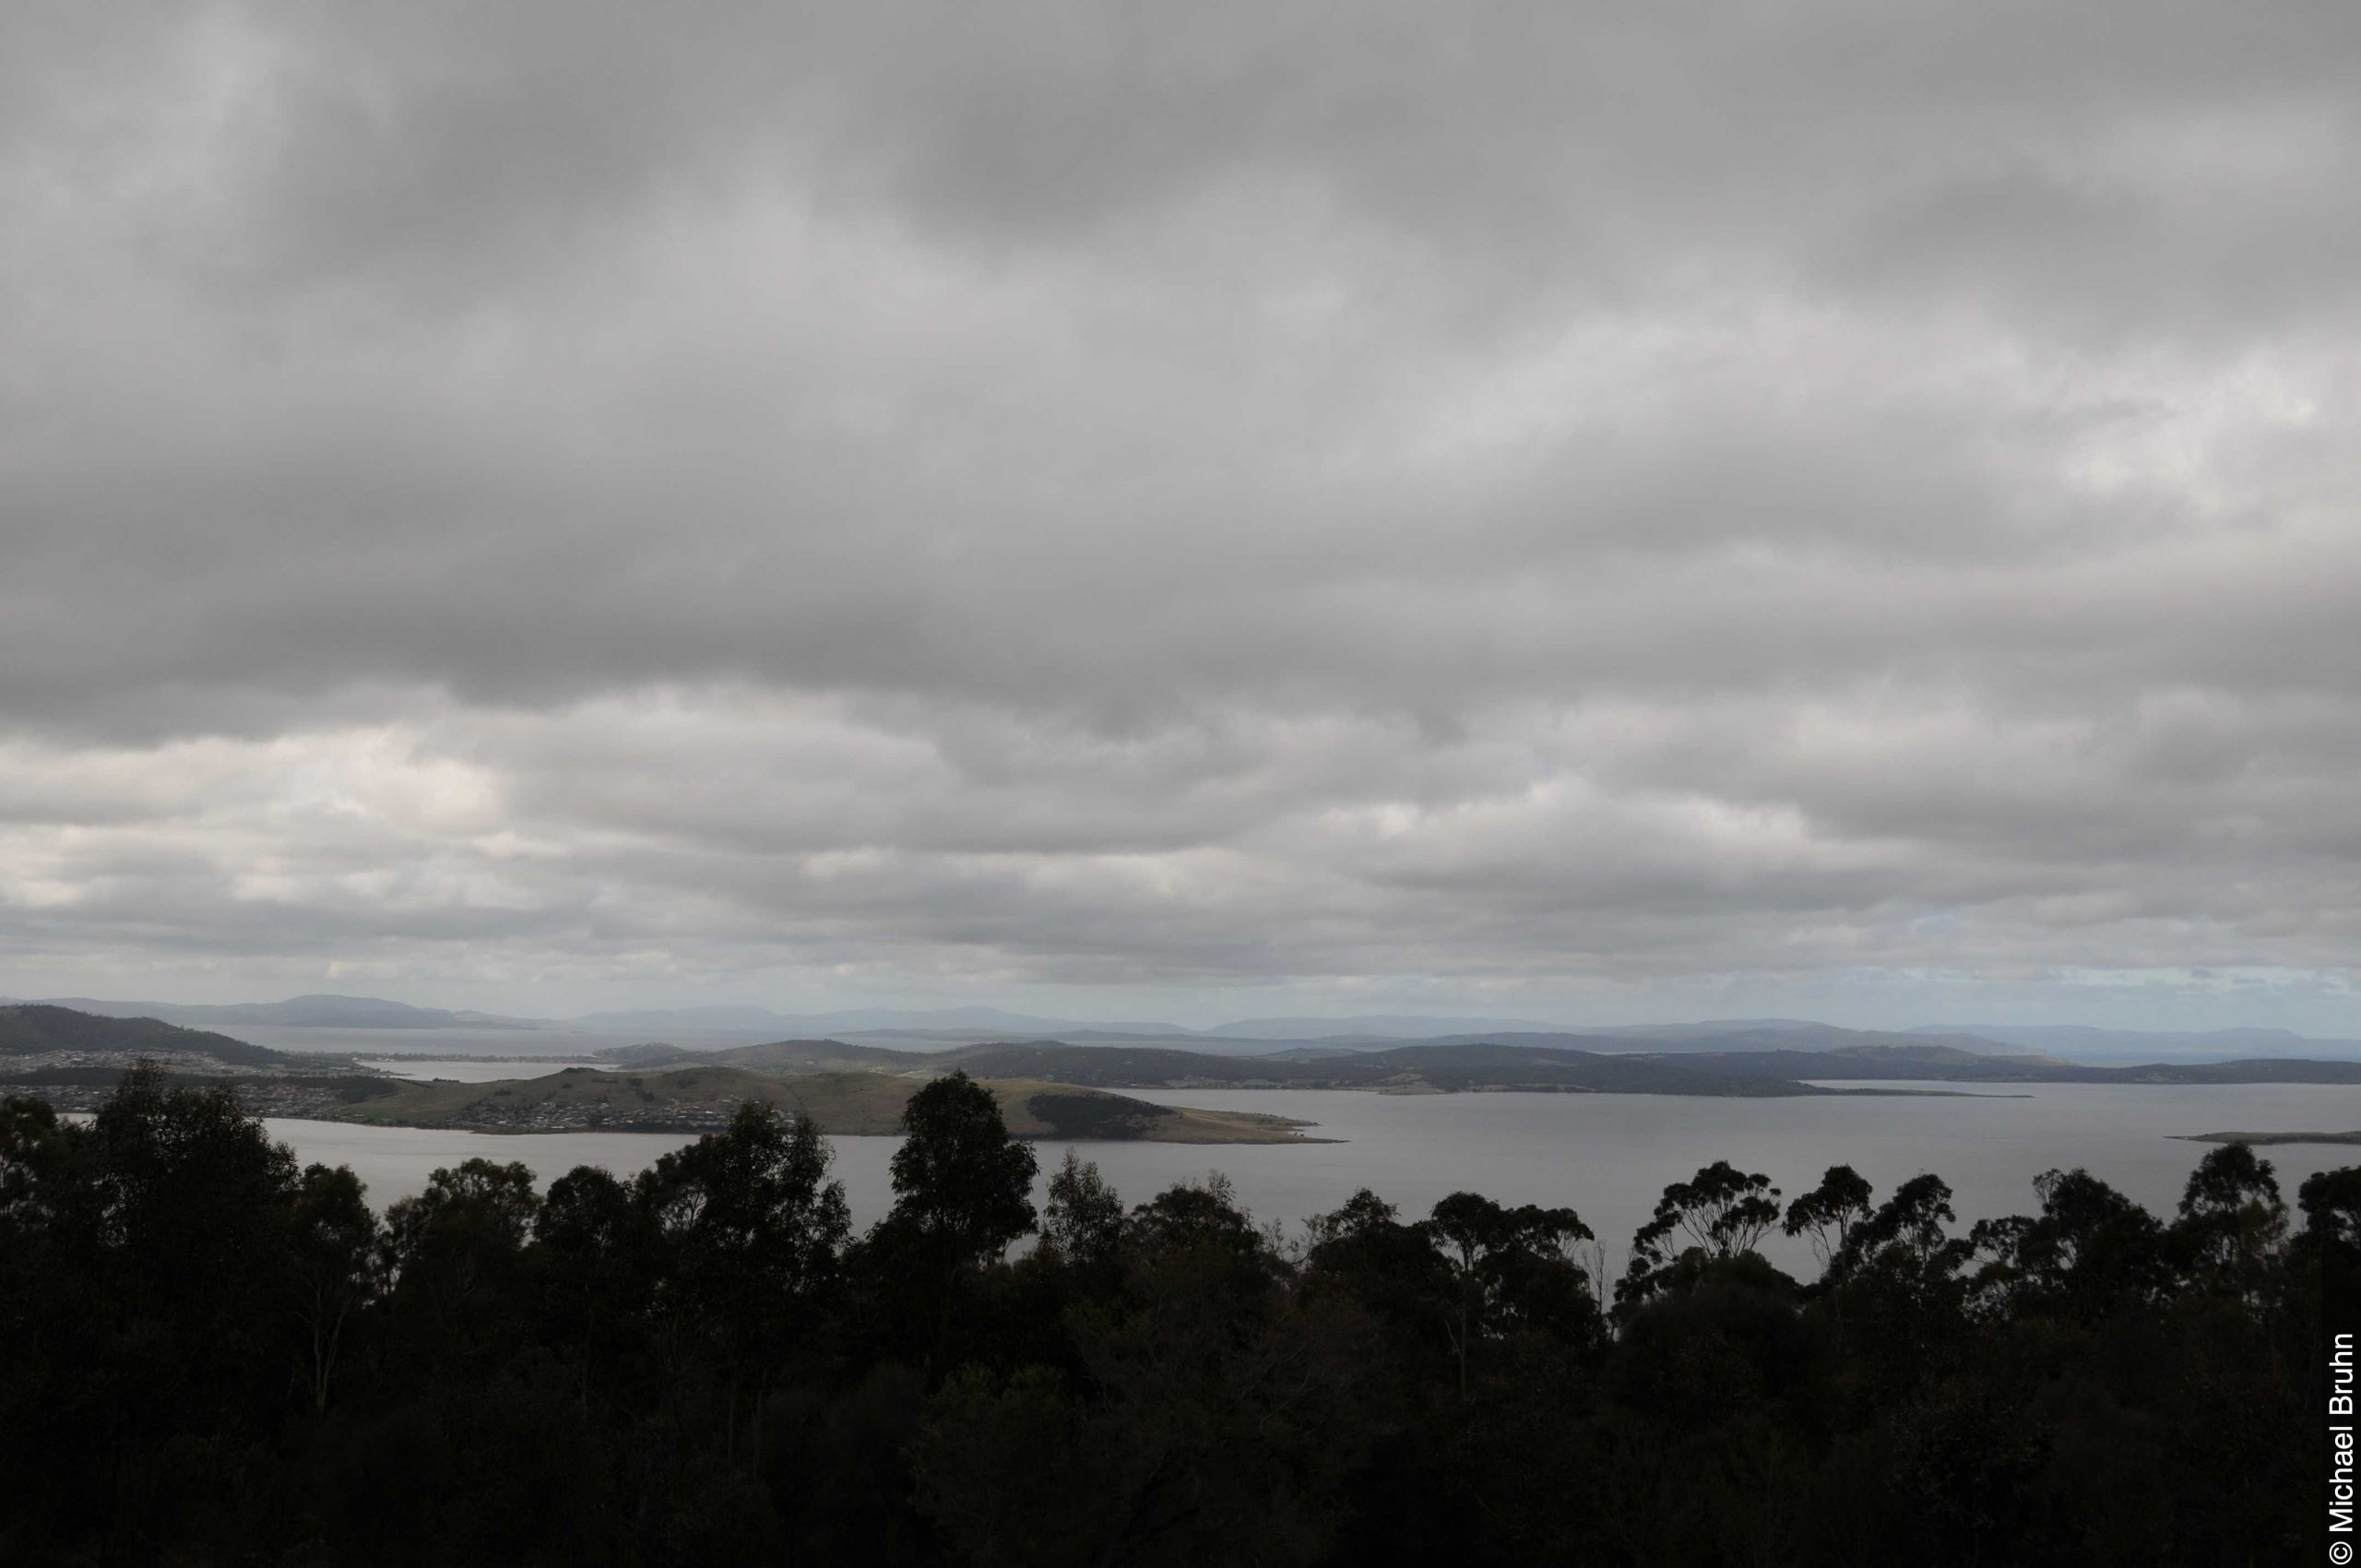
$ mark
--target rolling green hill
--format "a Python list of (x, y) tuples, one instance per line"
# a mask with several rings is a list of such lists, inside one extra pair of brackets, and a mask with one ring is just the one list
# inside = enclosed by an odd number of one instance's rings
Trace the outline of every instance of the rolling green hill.
[(1824, 1093), (1763, 1072), (1724, 1072), (1712, 1058), (1660, 1059), (1539, 1046), (1485, 1044), (1420, 1044), (1341, 1054), (1242, 1057), (1157, 1047), (1079, 1046), (1052, 1041), (977, 1045), (942, 1052), (899, 1051), (806, 1039), (696, 1053), (668, 1046), (632, 1047), (611, 1054), (621, 1063), (644, 1065), (697, 1063), (773, 1071), (847, 1071), (931, 1075), (957, 1068), (982, 1078), (1023, 1078), (1102, 1088), (1341, 1088), (1416, 1093), (1498, 1089), (1760, 1098)]
[(847, 1043), (832, 1039), (790, 1039), (718, 1050), (694, 1050), (660, 1042), (602, 1050), (598, 1055), (623, 1067), (645, 1069), (703, 1063), (720, 1063), (759, 1071), (795, 1073), (840, 1071), (920, 1072), (944, 1071), (965, 1053), (912, 1051)]

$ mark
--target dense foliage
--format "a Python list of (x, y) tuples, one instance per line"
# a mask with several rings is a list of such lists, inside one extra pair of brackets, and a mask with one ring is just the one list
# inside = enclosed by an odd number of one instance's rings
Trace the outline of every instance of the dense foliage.
[[(2270, 1166), (2238, 1145), (2208, 1153), (2167, 1221), (2078, 1170), (2036, 1178), (2037, 1212), (1959, 1229), (1941, 1181), (1923, 1175), (1881, 1198), (1845, 1167), (1783, 1207), (1766, 1180), (1717, 1162), (1667, 1191), (1617, 1282), (1578, 1214), (1455, 1194), (1415, 1222), (1367, 1192), (1291, 1237), (1256, 1229), (1217, 1176), (1126, 1207), (1092, 1166), (1068, 1156), (1035, 1214), (1033, 1150), (1006, 1137), (989, 1093), (955, 1075), (913, 1098), (891, 1217), (857, 1239), (823, 1138), (762, 1104), (628, 1182), (585, 1167), (539, 1191), (525, 1167), (473, 1158), (375, 1216), (350, 1170), (299, 1167), (226, 1092), (174, 1088), (143, 1069), (87, 1124), (24, 1099), (0, 1106), (0, 1561), (309, 1563), (1948, 1563), (2273, 1562), (2293, 1560), (2312, 1497), (2304, 1392), (2314, 1384), (2319, 1279), (2361, 1257), (2361, 1170), (2313, 1179), (2293, 1226)], [(1810, 1239), (1822, 1273), (1798, 1283), (1755, 1251), (1774, 1227)]]

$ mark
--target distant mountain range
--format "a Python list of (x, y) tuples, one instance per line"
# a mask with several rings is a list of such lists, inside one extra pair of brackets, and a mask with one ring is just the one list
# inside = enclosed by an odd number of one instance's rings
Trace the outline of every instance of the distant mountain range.
[(1821, 1052), (1889, 1049), (1915, 1051), (1946, 1048), (1963, 1054), (2015, 1058), (2028, 1055), (1990, 1039), (1965, 1035), (1858, 1030), (1798, 1020), (1734, 1020), (1687, 1025), (1646, 1026), (1582, 1031), (1493, 1031), (1429, 1037), (1418, 1043), (1442, 1045), (1489, 1043), (1617, 1053), (1657, 1055), (1716, 1054), (1733, 1052)]
[[(957, 1067), (981, 1078), (1093, 1088), (1352, 1088), (1400, 1094), (1497, 1090), (1754, 1098), (1927, 1091), (1940, 1083), (1987, 1086), (2048, 1083), (2191, 1084), (2263, 1083), (2361, 1084), (2361, 1062), (2284, 1059), (2100, 1065), (1966, 1049), (1945, 1039), (1860, 1035), (1846, 1044), (1823, 1027), (1809, 1031), (1743, 1029), (1725, 1039), (1767, 1036), (1788, 1045), (1705, 1051), (1684, 1039), (1679, 1051), (1593, 1050), (1566, 1041), (1615, 1044), (1588, 1035), (1502, 1031), (1353, 1051), (1294, 1044), (1252, 1056), (1234, 1049), (1182, 1049), (1169, 1045), (1012, 1041), (911, 1051), (824, 1038), (697, 1050), (673, 1043), (614, 1047), (601, 1052), (612, 1073), (710, 1067), (769, 1075), (866, 1074), (915, 1081)], [(273, 1114), (314, 1115), (384, 1097), (386, 1080), (356, 1074), (350, 1058), (295, 1055), (150, 1018), (118, 1018), (36, 1004), (0, 1005), (0, 1091), (81, 1094), (85, 1109), (132, 1062), (147, 1057), (184, 1074), (260, 1069), (240, 1084), (269, 1098)]]
[(712, 1051), (654, 1044), (612, 1049), (600, 1054), (622, 1069), (662, 1069), (703, 1063), (777, 1074), (861, 1072), (927, 1075), (952, 1066), (986, 1079), (1015, 1078), (1109, 1088), (1347, 1088), (1411, 1093), (1498, 1090), (1760, 1098), (1898, 1091), (1821, 1087), (1808, 1079), (1918, 1085), (2069, 1083), (2131, 1084), (2361, 1083), (2361, 1062), (2272, 1061), (2094, 1066), (2026, 1055), (1995, 1056), (1940, 1042), (1857, 1044), (1823, 1049), (1662, 1052), (1597, 1051), (1551, 1042), (1595, 1037), (1528, 1033), (1428, 1041), (1344, 1053), (1296, 1047), (1260, 1056), (1141, 1046), (1082, 1046), (1053, 1041), (978, 1044), (943, 1051), (908, 1051), (831, 1039), (786, 1040)]
[(2340, 1058), (2361, 1055), (2361, 1039), (2309, 1038), (2276, 1028), (2245, 1028), (2209, 1031), (2130, 1031), (2075, 1025), (1965, 1025), (1962, 1026), (1923, 1026), (1909, 1032), (1921, 1035), (1968, 1036), (2023, 1049), (2070, 1057), (2203, 1057)]
[(1195, 1033), (1213, 1038), (1319, 1040), (1355, 1038), (1398, 1039), (1428, 1039), (1454, 1034), (1548, 1031), (1563, 1028), (1550, 1021), (1498, 1017), (1382, 1014), (1333, 1017), (1297, 1016), (1249, 1018), (1198, 1031), (1180, 1029), (1162, 1031), (1176, 1034)]
[(1080, 1033), (1149, 1036), (1185, 1036), (1199, 1032), (1160, 1022), (1094, 1022), (1013, 1013), (985, 1006), (926, 1010), (869, 1008), (803, 1014), (783, 1014), (757, 1006), (721, 1005), (596, 1013), (562, 1020), (563, 1026), (582, 1029), (702, 1033), (832, 1034), (856, 1033), (1034, 1035)]
[(42, 1004), (101, 1016), (123, 1018), (145, 1017), (189, 1027), (230, 1025), (387, 1029), (497, 1028), (534, 1029), (543, 1027), (543, 1021), (478, 1013), (421, 1008), (381, 999), (312, 993), (267, 1004), (193, 1004), (136, 1001), (125, 1002), (77, 997), (40, 999)]
[(1285, 1016), (1246, 1018), (1204, 1029), (1151, 1020), (1089, 1021), (978, 1007), (931, 1009), (863, 1008), (797, 1014), (742, 1004), (604, 1011), (558, 1020), (419, 1007), (378, 998), (311, 993), (274, 1003), (201, 1004), (74, 998), (45, 999), (45, 1004), (115, 1018), (145, 1017), (190, 1028), (409, 1031), (516, 1031), (519, 1051), (531, 1051), (534, 1032), (643, 1039), (708, 1049), (786, 1039), (836, 1039), (924, 1051), (1008, 1041), (1150, 1046), (1256, 1057), (1287, 1050), (1330, 1053), (1382, 1050), (1406, 1044), (1510, 1044), (1603, 1053), (1686, 1054), (1766, 1051), (1822, 1051), (1937, 1043), (1974, 1054), (2147, 1062), (2249, 1057), (2333, 1060), (2361, 1057), (2361, 1040), (2306, 1038), (2277, 1028), (2207, 1031), (2130, 1031), (2067, 1025), (1934, 1025), (1896, 1031), (1860, 1030), (1792, 1018), (1747, 1018), (1572, 1028), (1503, 1017), (1377, 1014), (1334, 1017)]
[(604, 1053), (621, 1067), (662, 1068), (706, 1062), (782, 1074), (857, 1071), (890, 1073), (938, 1072), (949, 1064), (982, 1079), (1012, 1078), (1102, 1087), (1121, 1083), (1134, 1087), (1374, 1088), (1404, 1092), (1444, 1092), (1508, 1087), (1560, 1092), (1632, 1093), (1758, 1098), (1826, 1093), (1768, 1073), (1724, 1074), (1706, 1064), (1542, 1047), (1417, 1044), (1307, 1059), (1296, 1051), (1261, 1058), (1160, 1048), (1117, 1046), (1086, 1047), (1056, 1042), (979, 1044), (943, 1052), (910, 1052), (832, 1040), (806, 1039), (699, 1053), (670, 1046), (628, 1047)]

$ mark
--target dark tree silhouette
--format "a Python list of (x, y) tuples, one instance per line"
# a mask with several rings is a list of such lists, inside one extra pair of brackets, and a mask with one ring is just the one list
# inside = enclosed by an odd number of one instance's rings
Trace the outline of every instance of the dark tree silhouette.
[(2079, 1169), (2044, 1171), (2034, 1180), (2041, 1214), (1977, 1225), (1972, 1238), (1984, 1262), (1975, 1279), (1975, 1301), (1986, 1312), (2057, 1313), (2090, 1322), (2121, 1307), (2143, 1305), (2165, 1284), (2163, 1229), (2154, 1218), (2115, 1189)]
[(1815, 1255), (1824, 1273), (1838, 1268), (1849, 1254), (1853, 1230), (1870, 1216), (1871, 1185), (1849, 1166), (1838, 1165), (1827, 1169), (1820, 1186), (1789, 1204), (1781, 1229), (1790, 1238), (1809, 1231)]
[(1780, 1221), (1779, 1193), (1765, 1175), (1742, 1173), (1725, 1160), (1702, 1168), (1691, 1180), (1667, 1187), (1649, 1222), (1635, 1232), (1628, 1271), (1615, 1291), (1619, 1310), (1630, 1308), (1659, 1293), (1674, 1280), (1684, 1258), (1724, 1260), (1751, 1252), (1760, 1239)]
[(851, 1227), (842, 1184), (825, 1181), (833, 1153), (808, 1119), (785, 1117), (766, 1101), (741, 1105), (727, 1130), (666, 1156), (640, 1178), (635, 1195), (651, 1218), (664, 1255), (663, 1286), (657, 1294), (658, 1312), (692, 1323), (719, 1352), (726, 1395), (725, 1451), (736, 1455), (742, 1390), (752, 1392), (754, 1420), (759, 1422), (771, 1369), (817, 1320), (836, 1279)]
[(299, 1360), (314, 1414), (325, 1413), (348, 1330), (379, 1288), (380, 1237), (376, 1218), (364, 1201), (364, 1188), (349, 1168), (314, 1164), (304, 1169), (294, 1200), (289, 1247), (289, 1289), (301, 1335)]
[(229, 1095), (136, 1072), (87, 1123), (28, 1099), (0, 1101), (0, 1562), (730, 1564), (788, 1561), (1054, 1565), (1726, 1562), (1937, 1565), (2293, 1562), (2315, 1498), (2323, 1289), (2361, 1287), (2361, 1170), (2306, 1180), (2294, 1237), (2270, 1164), (2232, 1145), (2199, 1161), (2169, 1228), (2086, 1171), (2044, 1171), (2035, 1210), (1957, 1231), (1948, 1187), (1922, 1173), (1880, 1203), (1842, 1165), (1786, 1213), (1822, 1244), (1821, 1277), (1801, 1287), (1752, 1250), (1781, 1215), (1768, 1180), (1717, 1162), (1666, 1191), (1607, 1321), (1592, 1300), (1575, 1214), (1456, 1193), (1415, 1224), (1367, 1190), (1310, 1222), (1299, 1245), (1255, 1224), (1217, 1173), (1157, 1193), (1128, 1212), (1088, 1162), (1070, 1158), (1054, 1175), (1041, 1247), (1004, 1256), (1029, 1222), (1030, 1150), (1010, 1139), (985, 1088), (955, 1079), (931, 1086), (913, 1118), (892, 1215), (855, 1242), (817, 1134), (760, 1104), (628, 1182), (581, 1168), (540, 1194), (523, 1166), (475, 1159), (441, 1170), (378, 1223), (351, 1171), (295, 1166)]
[(963, 1263), (976, 1263), (998, 1256), (1011, 1242), (1034, 1229), (1035, 1212), (1029, 1194), (1038, 1162), (1032, 1147), (1011, 1138), (992, 1093), (960, 1071), (925, 1085), (910, 1098), (902, 1119), (907, 1139), (891, 1162), (895, 1218), (922, 1235), (942, 1240)]
[(525, 1165), (477, 1158), (433, 1173), (422, 1194), (396, 1203), (387, 1210), (380, 1263), (398, 1313), (409, 1322), (411, 1332), (429, 1341), (493, 1352), (515, 1324), (497, 1309), (513, 1304), (511, 1287), (540, 1206), (533, 1172)]
[(1447, 1319), (1463, 1398), (1466, 1394), (1469, 1350), (1479, 1336), (1497, 1336), (1528, 1324), (1579, 1337), (1587, 1334), (1594, 1303), (1586, 1273), (1573, 1258), (1573, 1246), (1594, 1236), (1572, 1208), (1503, 1207), (1477, 1194), (1459, 1192), (1438, 1202), (1424, 1228), (1447, 1262), (1453, 1277), (1453, 1311)]
[(2198, 1289), (2248, 1295), (2262, 1289), (2287, 1232), (2287, 1212), (2271, 1162), (2258, 1158), (2248, 1146), (2230, 1143), (2209, 1151), (2191, 1174), (2178, 1206), (2170, 1239), (2176, 1260)]

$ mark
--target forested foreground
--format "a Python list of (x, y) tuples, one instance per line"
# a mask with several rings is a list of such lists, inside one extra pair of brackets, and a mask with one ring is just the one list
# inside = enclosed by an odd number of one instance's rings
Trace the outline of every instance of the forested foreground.
[[(628, 1182), (585, 1167), (537, 1192), (524, 1166), (470, 1159), (378, 1217), (349, 1170), (298, 1166), (227, 1093), (173, 1089), (142, 1070), (86, 1125), (19, 1099), (0, 1111), (0, 1561), (317, 1563), (2066, 1563), (2292, 1562), (2318, 1507), (2307, 1393), (2319, 1380), (2319, 1279), (2361, 1257), (2361, 1170), (2307, 1181), (2292, 1222), (2268, 1164), (2239, 1145), (2207, 1153), (2167, 1221), (2079, 1170), (2034, 1179), (2035, 1213), (1961, 1229), (1934, 1175), (1880, 1194), (1842, 1166), (1794, 1201), (1720, 1163), (1669, 1190), (1613, 1281), (1578, 1214), (1457, 1195), (1414, 1218), (1366, 1193), (1292, 1235), (1256, 1229), (1216, 1177), (1129, 1206), (1070, 1156), (1038, 1216), (1028, 1199), (1035, 1152), (1006, 1135), (989, 1093), (955, 1075), (913, 1098), (890, 1218), (856, 1238), (823, 1138), (761, 1105)], [(1796, 1281), (1754, 1251), (1775, 1228), (1811, 1238), (1821, 1272)]]

